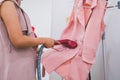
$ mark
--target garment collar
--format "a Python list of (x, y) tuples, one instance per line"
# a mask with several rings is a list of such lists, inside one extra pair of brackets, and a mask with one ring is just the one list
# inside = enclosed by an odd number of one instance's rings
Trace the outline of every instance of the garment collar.
[(98, 0), (85, 0), (84, 4), (91, 6), (91, 8), (92, 8), (96, 7), (97, 3)]
[[(85, 26), (85, 14), (84, 7), (87, 7), (91, 9), (90, 13), (88, 14), (91, 14), (93, 7), (94, 9), (97, 5), (98, 0), (75, 0), (75, 7), (76, 5), (79, 9), (79, 11), (77, 13), (78, 18), (80, 22), (82, 25), (83, 26)], [(89, 15), (89, 17), (90, 17), (90, 16)]]

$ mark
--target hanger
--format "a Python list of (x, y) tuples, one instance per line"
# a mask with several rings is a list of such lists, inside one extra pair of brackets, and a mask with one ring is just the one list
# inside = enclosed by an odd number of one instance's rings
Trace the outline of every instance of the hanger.
[[(120, 9), (120, 0), (119, 2), (118, 0), (117, 5), (113, 6), (109, 6), (106, 8), (111, 8), (118, 7), (116, 8)], [(109, 0), (105, 0), (107, 1)]]

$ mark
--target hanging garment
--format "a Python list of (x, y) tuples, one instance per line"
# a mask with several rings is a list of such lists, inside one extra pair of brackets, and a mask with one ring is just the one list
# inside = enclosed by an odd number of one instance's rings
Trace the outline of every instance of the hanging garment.
[[(21, 49), (15, 48), (12, 44), (9, 38), (9, 36), (7, 32), (6, 27), (3, 21), (0, 16), (0, 80), (35, 80), (36, 78), (36, 53), (35, 49), (31, 47), (32, 48)], [(23, 34), (31, 37), (34, 37), (34, 31), (33, 33), (32, 28), (28, 17), (26, 13), (23, 11), (22, 10), (19, 5), (16, 1), (17, 0), (11, 0), (15, 5), (16, 9), (18, 13), (18, 17), (20, 22), (21, 28), (23, 32)], [(0, 0), (0, 7), (1, 5), (4, 0)]]
[(61, 45), (53, 47), (57, 49), (58, 50), (50, 49), (43, 53), (41, 62), (44, 66), (46, 71), (50, 74), (53, 70), (54, 71), (56, 72), (66, 80), (87, 80), (88, 74), (90, 70), (91, 66), (91, 65), (95, 63), (96, 52), (99, 42), (104, 31), (104, 22), (103, 20), (105, 12), (106, 6), (106, 1), (104, 0), (75, 0), (71, 16), (69, 22), (67, 26), (63, 32), (60, 38), (61, 39), (69, 39), (77, 42), (78, 46), (74, 49), (70, 49), (63, 46)]

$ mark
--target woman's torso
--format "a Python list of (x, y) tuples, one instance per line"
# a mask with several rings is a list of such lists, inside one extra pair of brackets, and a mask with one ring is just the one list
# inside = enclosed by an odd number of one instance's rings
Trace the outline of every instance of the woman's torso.
[[(36, 52), (34, 48), (32, 46), (31, 48), (19, 49), (14, 47), (11, 42), (8, 34), (7, 31), (6, 27), (1, 17), (0, 18), (0, 80), (35, 80), (35, 76), (36, 60)], [(22, 10), (15, 0), (12, 0), (15, 4), (18, 14), (18, 16), (20, 23), (23, 34), (31, 37), (34, 37), (34, 33), (32, 32), (31, 25), (29, 19), (29, 18), (26, 13)], [(0, 6), (1, 4), (3, 0), (1, 0), (0, 2)], [(14, 76), (15, 75), (17, 76)], [(20, 77), (22, 78), (19, 78)]]

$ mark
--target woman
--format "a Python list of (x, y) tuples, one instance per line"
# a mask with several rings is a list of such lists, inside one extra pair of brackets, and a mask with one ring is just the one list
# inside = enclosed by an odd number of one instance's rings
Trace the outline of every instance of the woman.
[(50, 38), (39, 37), (37, 38), (34, 37), (34, 33), (32, 30), (29, 19), (26, 13), (22, 10), (20, 6), (21, 0), (0, 0), (0, 80), (35, 80), (36, 78), (35, 72), (36, 70), (36, 51), (35, 46), (42, 44), (46, 45), (45, 46), (45, 47), (50, 48), (54, 46), (55, 40), (54, 40)]

